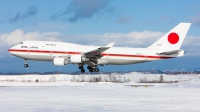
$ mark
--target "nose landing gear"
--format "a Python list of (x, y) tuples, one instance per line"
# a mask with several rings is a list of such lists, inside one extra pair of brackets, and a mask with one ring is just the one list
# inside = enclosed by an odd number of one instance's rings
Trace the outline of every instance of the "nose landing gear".
[(24, 67), (27, 68), (28, 68), (28, 62), (25, 58), (24, 60), (25, 62)]
[(24, 64), (24, 67), (27, 68), (28, 68), (28, 64)]

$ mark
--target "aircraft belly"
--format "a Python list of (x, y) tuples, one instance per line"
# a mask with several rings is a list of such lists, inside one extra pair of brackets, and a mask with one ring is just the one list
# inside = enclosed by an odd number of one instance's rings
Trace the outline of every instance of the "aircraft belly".
[(105, 60), (109, 63), (106, 64), (111, 65), (120, 65), (133, 64), (147, 62), (152, 60), (139, 59), (129, 58), (123, 58), (125, 59), (121, 58), (108, 58)]

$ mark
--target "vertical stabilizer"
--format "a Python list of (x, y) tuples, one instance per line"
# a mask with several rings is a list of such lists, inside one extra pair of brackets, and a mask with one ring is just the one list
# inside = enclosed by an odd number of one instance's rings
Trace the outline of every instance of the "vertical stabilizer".
[(147, 48), (158, 49), (167, 49), (176, 50), (180, 49), (181, 45), (182, 45), (183, 41), (185, 38), (191, 24), (192, 23), (181, 23), (179, 24), (170, 31), (167, 33), (162, 37), (150, 46)]

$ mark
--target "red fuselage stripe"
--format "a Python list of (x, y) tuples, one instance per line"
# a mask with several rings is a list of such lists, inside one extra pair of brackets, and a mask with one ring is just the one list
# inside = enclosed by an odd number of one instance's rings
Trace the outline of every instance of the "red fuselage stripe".
[[(82, 52), (74, 52), (60, 51), (52, 51), (38, 50), (26, 50), (12, 49), (7, 50), (10, 52), (23, 52), (38, 53), (46, 53), (57, 54), (55, 53), (60, 54), (79, 54)], [(114, 56), (125, 57), (129, 57), (144, 58), (149, 58), (164, 59), (172, 58), (174, 57), (159, 56), (153, 56), (141, 55), (137, 55), (123, 54), (112, 54), (102, 53), (102, 56)]]

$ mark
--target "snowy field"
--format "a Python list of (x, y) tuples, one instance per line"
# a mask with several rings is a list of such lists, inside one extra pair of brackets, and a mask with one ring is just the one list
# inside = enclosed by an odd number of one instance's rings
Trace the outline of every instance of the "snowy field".
[[(122, 75), (116, 74), (106, 75), (102, 74), (96, 75), (52, 75), (26, 75), (10, 76), (8, 75), (4, 76), (0, 76), (0, 112), (25, 112), (29, 111), (33, 112), (50, 111), (108, 111), (130, 112), (137, 111), (175, 111), (184, 112), (193, 111), (200, 112), (200, 75), (193, 74), (183, 75), (163, 75), (164, 81), (177, 81), (177, 83), (138, 83), (141, 79), (154, 80), (159, 80), (160, 76), (161, 75), (149, 74), (127, 73)], [(91, 82), (94, 78), (98, 78), (101, 77), (99, 82)], [(108, 82), (114, 80), (123, 82), (125, 83), (116, 83)]]

